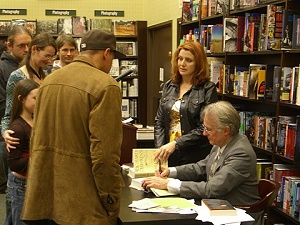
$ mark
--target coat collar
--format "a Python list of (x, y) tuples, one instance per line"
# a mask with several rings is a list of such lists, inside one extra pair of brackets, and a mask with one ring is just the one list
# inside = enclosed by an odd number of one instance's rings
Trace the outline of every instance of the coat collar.
[(92, 61), (88, 58), (84, 56), (80, 56), (82, 55), (78, 56), (72, 61), (75, 62), (80, 62), (85, 63), (91, 66), (96, 68), (96, 67)]

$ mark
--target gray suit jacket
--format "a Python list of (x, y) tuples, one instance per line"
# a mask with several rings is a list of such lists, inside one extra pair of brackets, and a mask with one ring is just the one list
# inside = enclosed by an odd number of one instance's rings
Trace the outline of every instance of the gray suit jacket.
[(220, 156), (215, 174), (209, 181), (206, 181), (206, 177), (210, 172), (210, 168), (213, 162), (217, 152), (218, 146), (213, 146), (213, 147), (209, 155), (204, 159), (196, 163), (176, 167), (177, 171), (177, 175), (176, 178), (182, 181), (180, 189), (180, 196), (188, 198), (218, 198), (227, 200), (234, 205), (239, 205), (252, 204), (256, 202), (260, 199), (258, 193), (258, 183), (256, 169), (256, 155), (246, 136), (238, 134), (233, 137), (233, 138), (228, 144)]

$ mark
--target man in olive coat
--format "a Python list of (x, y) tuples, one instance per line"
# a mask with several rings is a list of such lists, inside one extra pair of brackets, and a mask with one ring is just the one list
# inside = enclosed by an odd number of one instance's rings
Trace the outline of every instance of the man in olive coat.
[(126, 56), (116, 50), (116, 39), (112, 33), (101, 30), (91, 30), (83, 36), (81, 44), (81, 54), (70, 64), (50, 74), (43, 82), (38, 93), (34, 117), (30, 153), (27, 186), (22, 215), (22, 219), (28, 224), (96, 225), (115, 224), (118, 217), (120, 201), (120, 192), (122, 181), (119, 163), (122, 138), (121, 105), (121, 92), (117, 82), (112, 77), (108, 75), (114, 58), (122, 58)]

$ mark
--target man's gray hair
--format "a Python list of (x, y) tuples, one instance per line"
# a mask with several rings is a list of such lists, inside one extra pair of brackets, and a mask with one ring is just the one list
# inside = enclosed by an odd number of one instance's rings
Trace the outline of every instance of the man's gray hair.
[(217, 101), (219, 102), (212, 103), (205, 107), (202, 113), (202, 118), (203, 120), (206, 114), (210, 115), (215, 116), (215, 117), (217, 121), (217, 128), (224, 128), (229, 127), (230, 129), (230, 135), (233, 136), (239, 132), (241, 121), (240, 123), (240, 118), (239, 114), (236, 109), (232, 106), (232, 104), (226, 101)]

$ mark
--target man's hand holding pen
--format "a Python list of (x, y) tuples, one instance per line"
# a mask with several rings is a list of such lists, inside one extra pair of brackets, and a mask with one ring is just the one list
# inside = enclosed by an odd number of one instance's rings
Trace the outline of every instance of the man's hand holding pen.
[[(145, 178), (142, 182), (142, 186), (144, 189), (155, 188), (167, 190), (167, 186), (168, 182), (169, 182), (167, 178), (170, 173), (170, 171), (169, 169), (162, 166), (160, 166), (160, 169), (156, 170), (155, 173), (155, 177), (151, 177)], [(161, 169), (161, 173), (160, 171)]]

